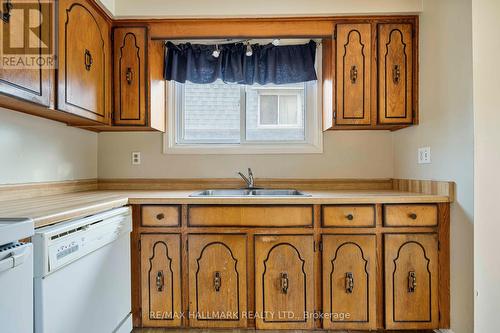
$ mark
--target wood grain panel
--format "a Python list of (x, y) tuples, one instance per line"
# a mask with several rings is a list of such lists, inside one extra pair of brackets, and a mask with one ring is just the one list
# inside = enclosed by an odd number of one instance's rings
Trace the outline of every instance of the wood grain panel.
[(190, 326), (195, 327), (246, 327), (247, 323), (246, 315), (247, 307), (246, 295), (247, 289), (246, 235), (189, 235), (189, 307), (195, 315), (190, 318)]
[(322, 209), (323, 227), (375, 227), (375, 207), (372, 205), (338, 205), (332, 206), (323, 204)]
[(337, 24), (336, 29), (336, 99), (337, 107), (335, 123), (339, 125), (369, 125), (371, 122), (371, 67), (372, 55), (371, 24), (367, 23), (361, 24)]
[(180, 205), (142, 205), (142, 225), (146, 227), (159, 227), (180, 226)]
[(141, 236), (141, 268), (142, 276), (141, 280), (142, 290), (142, 324), (146, 327), (176, 327), (181, 325), (181, 291), (180, 287), (181, 275), (181, 268), (180, 239), (179, 235), (159, 234), (147, 234)]
[(350, 235), (323, 235), (323, 313), (328, 315), (323, 319), (323, 328), (328, 329), (376, 329), (376, 282), (377, 278), (376, 259), (376, 242), (375, 235), (364, 235), (360, 236)]
[(236, 206), (226, 205), (205, 206), (197, 205), (189, 205), (188, 220), (189, 226), (250, 226), (283, 227), (312, 226), (313, 218), (313, 207), (310, 205), (290, 205), (272, 206), (234, 205)]
[(437, 234), (386, 234), (384, 238), (385, 256), (385, 284), (386, 306), (386, 329), (437, 329), (439, 324), (438, 291), (438, 243)]
[(410, 227), (421, 226), (436, 226), (438, 221), (438, 213), (437, 206), (434, 204), (416, 205), (418, 204), (408, 204), (404, 205), (384, 205), (384, 226), (401, 227), (406, 226)]
[(306, 329), (314, 327), (314, 321), (311, 315), (314, 310), (313, 235), (280, 236), (262, 235), (255, 237), (255, 279), (256, 311), (264, 315), (256, 319), (256, 329)]
[(413, 118), (413, 49), (412, 24), (378, 24), (378, 59), (379, 81), (379, 122), (383, 124), (392, 124), (411, 123)]

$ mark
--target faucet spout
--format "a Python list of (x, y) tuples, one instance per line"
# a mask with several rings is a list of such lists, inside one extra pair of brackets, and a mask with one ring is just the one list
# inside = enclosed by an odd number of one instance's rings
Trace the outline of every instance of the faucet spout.
[(246, 184), (246, 187), (250, 189), (256, 188), (255, 187), (255, 183), (253, 173), (251, 169), (252, 168), (248, 168), (248, 177), (243, 174), (242, 172), (238, 172), (238, 175), (243, 179)]

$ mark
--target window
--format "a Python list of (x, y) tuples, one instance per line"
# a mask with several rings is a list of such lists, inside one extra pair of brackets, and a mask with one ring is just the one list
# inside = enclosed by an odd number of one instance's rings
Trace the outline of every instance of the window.
[[(170, 81), (168, 87), (167, 101), (169, 101), (168, 130), (165, 136), (164, 153), (185, 154), (221, 154), (294, 153), (313, 153), (322, 152), (321, 112), (321, 99), (317, 82), (311, 82), (281, 85), (246, 85), (230, 84), (219, 81), (209, 84), (179, 83)], [(321, 63), (321, 59), (317, 59), (317, 63)]]

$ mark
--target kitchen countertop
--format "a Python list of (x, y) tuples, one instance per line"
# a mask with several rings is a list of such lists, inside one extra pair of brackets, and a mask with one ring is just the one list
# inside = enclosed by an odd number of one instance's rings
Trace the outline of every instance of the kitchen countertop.
[(348, 191), (344, 190), (328, 191), (322, 190), (302, 191), (312, 195), (307, 197), (213, 197), (209, 198), (189, 197), (189, 195), (200, 190), (156, 190), (102, 191), (89, 191), (55, 195), (18, 200), (0, 201), (0, 217), (28, 217), (33, 219), (36, 227), (40, 227), (118, 207), (128, 204), (363, 204), (386, 203), (428, 203), (449, 202), (451, 198), (447, 196), (415, 193), (390, 190), (368, 190)]

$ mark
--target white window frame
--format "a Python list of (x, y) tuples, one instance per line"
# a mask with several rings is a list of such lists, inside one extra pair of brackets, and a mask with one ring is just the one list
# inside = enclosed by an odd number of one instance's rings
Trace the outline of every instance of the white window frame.
[[(312, 154), (323, 153), (322, 110), (322, 79), (321, 74), (322, 54), (321, 45), (319, 42), (316, 54), (316, 63), (317, 81), (313, 82), (307, 82), (304, 104), (306, 105), (305, 110), (305, 140), (300, 142), (286, 141), (282, 142), (278, 141), (268, 141), (264, 142), (250, 141), (243, 141), (240, 143), (177, 143), (176, 140), (177, 122), (178, 122), (176, 109), (177, 105), (178, 94), (175, 83), (172, 81), (166, 83), (167, 107), (167, 131), (163, 136), (163, 154), (205, 155), (224, 154), (240, 155), (251, 154)], [(244, 137), (245, 133), (240, 134)]]
[[(280, 129), (301, 128), (301, 120), (300, 122), (302, 108), (301, 89), (295, 88), (289, 88), (285, 89), (277, 87), (259, 87), (257, 88), (252, 88), (258, 91), (258, 97), (257, 120), (257, 128), (268, 129)], [(280, 124), (280, 96), (296, 96), (297, 102), (297, 107), (296, 111), (297, 115), (297, 122), (294, 124)], [(278, 118), (277, 120), (277, 124), (261, 124), (261, 96), (277, 96), (278, 100), (277, 107), (278, 107), (277, 114)], [(273, 92), (272, 90), (276, 90), (279, 89), (284, 89), (278, 93)], [(306, 94), (306, 91), (303, 92)]]

